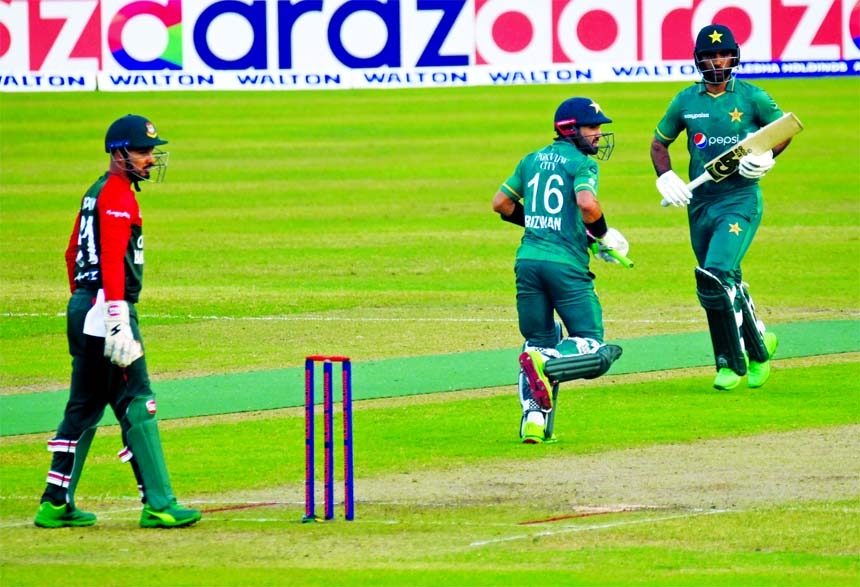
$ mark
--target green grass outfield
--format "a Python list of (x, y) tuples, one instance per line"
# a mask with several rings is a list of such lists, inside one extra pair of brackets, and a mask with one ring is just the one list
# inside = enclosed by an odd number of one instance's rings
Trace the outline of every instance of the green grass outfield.
[[(180, 532), (147, 532), (135, 528), (139, 509), (129, 469), (114, 458), (121, 445), (115, 425), (98, 433), (78, 493), (78, 503), (101, 517), (91, 530), (40, 531), (31, 524), (49, 460), (45, 432), (0, 438), (0, 584), (43, 585), (61, 570), (68, 585), (422, 585), (632, 584), (653, 585), (855, 585), (860, 579), (860, 504), (858, 354), (860, 195), (860, 79), (762, 81), (784, 110), (795, 112), (807, 126), (764, 181), (765, 219), (743, 267), (761, 316), (774, 331), (802, 328), (804, 348), (822, 351), (794, 354), (788, 341), (766, 388), (719, 393), (709, 387), (713, 370), (698, 362), (617, 374), (562, 389), (555, 446), (525, 447), (516, 441), (519, 412), (512, 385), (356, 402), (357, 521), (302, 526), (303, 423), (296, 407), (162, 421), (162, 433), (176, 494), (207, 511), (201, 524)], [(79, 197), (107, 164), (101, 140), (110, 121), (130, 111), (150, 116), (171, 144), (167, 184), (145, 185), (141, 194), (147, 253), (145, 287), (139, 309), (153, 383), (165, 413), (180, 382), (222, 377), (257, 377), (299, 368), (307, 353), (349, 354), (358, 365), (476, 353), (497, 356), (521, 345), (515, 318), (512, 264), (519, 231), (491, 214), (490, 199), (523, 154), (551, 140), (551, 112), (568, 95), (591, 95), (615, 121), (616, 152), (601, 168), (601, 198), (609, 223), (628, 237), (636, 269), (595, 265), (609, 340), (637, 340), (674, 335), (701, 345), (706, 322), (697, 300), (684, 213), (660, 208), (648, 153), (651, 131), (680, 83), (336, 92), (0, 95), (0, 258), (4, 269), (0, 313), (0, 393), (3, 397), (57, 394), (69, 378), (63, 316), (67, 295), (63, 255)], [(834, 349), (824, 324), (848, 324), (848, 344)]]

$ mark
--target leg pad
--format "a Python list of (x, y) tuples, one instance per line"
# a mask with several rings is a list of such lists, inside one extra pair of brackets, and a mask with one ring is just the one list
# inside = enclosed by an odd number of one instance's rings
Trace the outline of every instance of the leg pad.
[(135, 398), (129, 403), (125, 416), (128, 426), (126, 435), (130, 450), (139, 468), (144, 484), (145, 501), (155, 510), (161, 510), (169, 506), (175, 499), (170, 483), (155, 415), (155, 397), (150, 395)]
[(615, 345), (603, 345), (595, 353), (578, 355), (569, 355), (551, 359), (546, 362), (544, 370), (548, 378), (554, 383), (569, 381), (577, 379), (593, 379), (606, 373), (612, 365), (622, 354), (622, 347)]
[(741, 333), (744, 339), (745, 347), (749, 354), (749, 360), (762, 363), (769, 361), (770, 357), (763, 338), (763, 333), (759, 328), (758, 320), (755, 314), (755, 309), (752, 299), (747, 290), (745, 284), (741, 284), (739, 297), (743, 318)]
[(708, 321), (717, 369), (728, 367), (738, 375), (744, 375), (747, 370), (745, 354), (741, 342), (738, 320), (735, 313), (735, 303), (734, 299), (737, 294), (735, 288), (728, 289), (717, 277), (700, 267), (696, 267), (695, 272), (697, 287), (697, 294), (701, 305), (705, 310)]

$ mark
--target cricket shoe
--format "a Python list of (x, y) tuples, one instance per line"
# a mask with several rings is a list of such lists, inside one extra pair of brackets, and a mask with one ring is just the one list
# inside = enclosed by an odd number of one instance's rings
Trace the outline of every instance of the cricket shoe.
[(741, 377), (731, 369), (727, 367), (724, 367), (719, 369), (713, 383), (713, 387), (719, 390), (729, 391), (737, 387), (740, 383)]
[(552, 409), (552, 386), (544, 371), (545, 358), (539, 351), (525, 351), (519, 355), (519, 362), (527, 379), (532, 394), (532, 398), (543, 411), (547, 412)]
[(161, 510), (155, 510), (148, 505), (144, 505), (140, 521), (140, 527), (145, 528), (170, 528), (187, 526), (193, 524), (202, 518), (202, 514), (200, 511), (181, 507), (174, 499), (167, 507)]
[(55, 505), (47, 501), (41, 503), (33, 523), (38, 527), (45, 528), (78, 527), (90, 526), (96, 523), (97, 518), (94, 514), (82, 511), (68, 504)]
[(544, 442), (545, 436), (544, 426), (533, 422), (525, 422), (523, 429), (523, 433), (522, 442), (525, 444), (540, 444)]
[(778, 345), (778, 341), (777, 336), (773, 333), (768, 331), (763, 333), (762, 337), (768, 353), (768, 360), (760, 363), (755, 361), (750, 361), (748, 371), (748, 387), (753, 388), (758, 388), (763, 386), (769, 378), (771, 371), (770, 360), (774, 355)]

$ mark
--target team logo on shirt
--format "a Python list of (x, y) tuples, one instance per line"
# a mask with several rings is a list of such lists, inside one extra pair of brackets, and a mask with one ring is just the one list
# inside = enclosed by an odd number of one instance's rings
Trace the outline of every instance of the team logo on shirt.
[(695, 133), (693, 137), (693, 141), (697, 148), (704, 149), (708, 144), (708, 140), (707, 136), (703, 133)]

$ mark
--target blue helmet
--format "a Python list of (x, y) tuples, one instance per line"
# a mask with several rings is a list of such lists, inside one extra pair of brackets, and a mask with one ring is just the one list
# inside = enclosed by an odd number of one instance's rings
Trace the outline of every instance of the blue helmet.
[(583, 153), (604, 160), (609, 158), (614, 148), (614, 133), (601, 133), (597, 145), (594, 144), (592, 138), (583, 136), (580, 131), (581, 126), (596, 126), (613, 122), (603, 112), (600, 106), (590, 98), (582, 97), (573, 97), (562, 102), (557, 109), (554, 118), (554, 127), (559, 139), (569, 141)]

